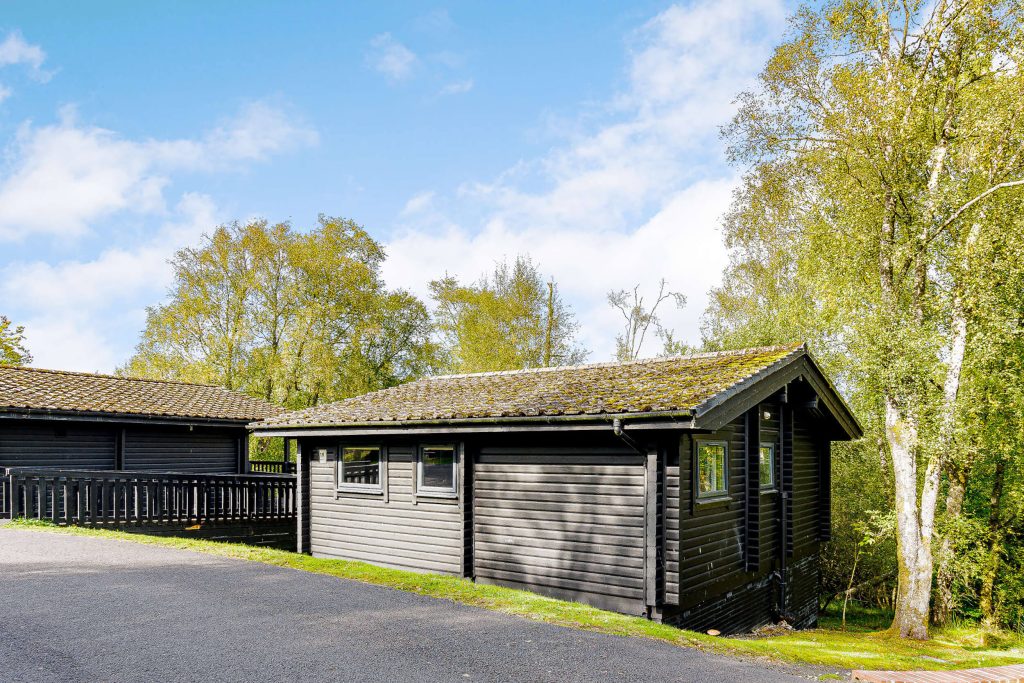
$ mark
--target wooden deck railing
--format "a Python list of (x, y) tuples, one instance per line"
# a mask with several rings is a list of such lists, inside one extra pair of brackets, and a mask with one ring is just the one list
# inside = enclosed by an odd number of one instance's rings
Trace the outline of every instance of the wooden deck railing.
[(282, 474), (294, 474), (296, 471), (295, 463), (286, 461), (249, 460), (250, 472), (257, 473)]
[(276, 521), (296, 519), (296, 479), (294, 475), (253, 474), (245, 475), (221, 475), (155, 472), (65, 470), (18, 467), (3, 469), (5, 516), (44, 519), (63, 525), (103, 526), (180, 525), (227, 522)]

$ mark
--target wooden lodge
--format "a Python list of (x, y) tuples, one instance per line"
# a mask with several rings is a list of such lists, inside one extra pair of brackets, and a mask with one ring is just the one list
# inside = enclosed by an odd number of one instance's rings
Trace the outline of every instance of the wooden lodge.
[(278, 414), (281, 409), (269, 403), (214, 386), (0, 365), (0, 518), (33, 518), (63, 524), (291, 547), (295, 544), (296, 479), (285, 462), (249, 462), (247, 423)]
[(281, 409), (268, 403), (215, 386), (0, 365), (0, 468), (22, 467), (88, 470), (168, 471), (201, 474), (246, 473), (248, 460), (248, 423), (278, 414)]
[(830, 443), (859, 437), (862, 431), (847, 406), (802, 344), (651, 360), (429, 378), (335, 403), (272, 417), (252, 425), (257, 435), (298, 439), (298, 548), (321, 557), (353, 559), (405, 569), (445, 573), (527, 590), (698, 629), (737, 633), (783, 618), (799, 628), (816, 624), (819, 548), (830, 535)]

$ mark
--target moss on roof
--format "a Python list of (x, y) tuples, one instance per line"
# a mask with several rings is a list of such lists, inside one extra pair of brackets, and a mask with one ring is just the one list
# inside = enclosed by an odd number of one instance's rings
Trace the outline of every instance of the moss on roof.
[(170, 381), (141, 379), (117, 376), (0, 365), (0, 411), (9, 412), (21, 410), (171, 417), (249, 422), (277, 415), (282, 409), (267, 402), (217, 386)]
[(520, 418), (617, 415), (670, 412), (688, 413), (716, 396), (773, 365), (805, 352), (803, 344), (788, 345), (618, 363), (606, 363), (525, 370), (430, 377), (330, 404), (278, 415), (254, 425), (259, 429), (334, 426), (368, 423), (453, 421), (486, 418)]

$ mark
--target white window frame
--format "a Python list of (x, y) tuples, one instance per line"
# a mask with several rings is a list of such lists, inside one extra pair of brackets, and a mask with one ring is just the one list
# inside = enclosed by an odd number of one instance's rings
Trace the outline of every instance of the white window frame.
[[(340, 445), (338, 450), (336, 474), (337, 478), (337, 490), (342, 491), (365, 493), (383, 493), (385, 459), (383, 446), (375, 444), (351, 445)], [(378, 453), (378, 484), (353, 483), (345, 482), (343, 477), (344, 465), (344, 453), (346, 449), (376, 449)]]
[[(727, 440), (700, 439), (695, 441), (694, 458), (694, 484), (697, 499), (701, 501), (727, 498), (729, 494), (729, 452)], [(724, 488), (707, 491), (701, 491), (700, 469), (700, 452), (702, 446), (721, 446), (723, 453), (723, 462), (722, 473), (723, 479), (721, 483)]]
[[(455, 443), (429, 443), (420, 445), (417, 450), (416, 469), (416, 496), (429, 496), (455, 498), (458, 494), (458, 471), (460, 458), (459, 453), (459, 445)], [(452, 487), (423, 486), (423, 452), (430, 449), (452, 449)]]
[(761, 449), (767, 448), (770, 454), (769, 461), (769, 467), (771, 480), (767, 484), (760, 481), (760, 465), (758, 471), (760, 487), (761, 491), (771, 491), (776, 489), (776, 482), (775, 461), (776, 451), (775, 444), (771, 442), (761, 442), (759, 446), (759, 466)]

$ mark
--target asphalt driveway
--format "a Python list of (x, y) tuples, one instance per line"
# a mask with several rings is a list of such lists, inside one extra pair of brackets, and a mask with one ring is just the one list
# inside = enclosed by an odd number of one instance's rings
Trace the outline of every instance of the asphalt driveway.
[(742, 681), (750, 683), (803, 680), (785, 671), (649, 641), (578, 631), (388, 589), (304, 572), (123, 541), (0, 528), (0, 681), (388, 681), (555, 681)]

